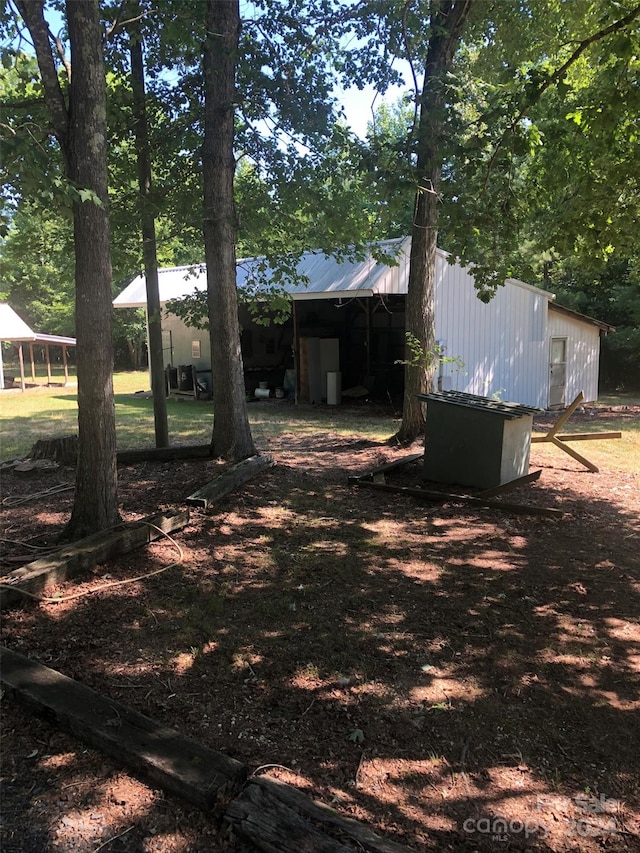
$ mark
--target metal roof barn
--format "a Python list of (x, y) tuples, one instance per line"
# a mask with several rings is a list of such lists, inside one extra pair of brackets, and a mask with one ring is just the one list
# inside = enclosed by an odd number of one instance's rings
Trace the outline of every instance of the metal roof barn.
[[(478, 299), (471, 270), (449, 262), (448, 254), (438, 249), (434, 290), (436, 337), (443, 353), (437, 372), (437, 388), (487, 396), (496, 395), (536, 407), (561, 406), (583, 391), (586, 402), (597, 399), (600, 334), (607, 326), (573, 312), (556, 313), (553, 294), (515, 279), (508, 279), (487, 305)], [(342, 373), (342, 387), (371, 386), (371, 378), (379, 395), (396, 394), (403, 381), (402, 359), (406, 358), (404, 305), (409, 283), (410, 237), (372, 244), (364, 258), (352, 261), (309, 251), (299, 259), (296, 272), (307, 284), (283, 280), (282, 285), (293, 301), (292, 318), (289, 326), (272, 327), (269, 335), (241, 307), (242, 349), (246, 370), (255, 371), (250, 382), (267, 380), (276, 387), (284, 382), (274, 372), (283, 369), (285, 354), (293, 352), (299, 369), (305, 339), (315, 352), (318, 340), (332, 340), (339, 348), (339, 357), (325, 370)], [(211, 368), (207, 334), (188, 327), (177, 316), (165, 311), (163, 319), (166, 361), (172, 365), (193, 364), (199, 372)], [(206, 267), (197, 265), (159, 270), (160, 303), (206, 290)], [(278, 285), (278, 275), (260, 258), (238, 260), (237, 275), (238, 289), (247, 289), (259, 299), (260, 289)], [(114, 301), (114, 307), (146, 307), (145, 276), (137, 276)], [(392, 266), (379, 259), (381, 254), (393, 256)], [(297, 373), (298, 391), (302, 390), (301, 370)], [(326, 389), (326, 378), (322, 375), (321, 386)]]
[[(370, 250), (365, 258), (358, 260), (341, 260), (318, 251), (303, 253), (296, 267), (296, 275), (306, 283), (283, 282), (283, 288), (295, 300), (360, 296), (391, 295), (403, 295), (407, 293), (408, 279), (408, 255), (404, 250), (406, 238), (375, 243), (375, 253)], [(206, 289), (206, 265), (197, 264), (158, 270), (161, 303), (185, 297)], [(238, 259), (237, 266), (237, 288), (242, 289), (261, 279), (271, 283), (271, 273), (268, 268), (263, 274), (260, 269), (264, 262), (259, 258)], [(146, 285), (144, 275), (138, 275), (113, 302), (115, 308), (133, 308), (146, 306)], [(381, 253), (396, 258), (396, 265), (390, 267), (375, 258)]]

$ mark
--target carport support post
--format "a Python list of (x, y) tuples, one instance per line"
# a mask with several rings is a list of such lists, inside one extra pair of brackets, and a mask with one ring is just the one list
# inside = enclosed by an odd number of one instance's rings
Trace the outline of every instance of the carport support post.
[(24, 368), (24, 357), (23, 352), (22, 343), (18, 343), (18, 353), (20, 370), (20, 374), (21, 390), (24, 392), (26, 388)]
[(299, 372), (299, 360), (298, 337), (298, 327), (296, 305), (296, 300), (292, 298), (293, 337), (293, 350), (294, 372), (294, 401), (297, 406), (299, 399), (300, 379)]
[(366, 322), (366, 351), (367, 377), (371, 376), (371, 297), (367, 297), (365, 300)]
[(34, 352), (34, 347), (33, 343), (29, 343), (30, 362), (32, 383), (33, 382), (35, 385), (36, 381), (35, 365)]
[(63, 343), (62, 348), (62, 356), (64, 371), (65, 382), (64, 380), (65, 387), (69, 382), (69, 377), (67, 355), (67, 347)]
[(47, 367), (47, 375), (48, 385), (52, 385), (52, 378), (51, 369), (50, 356), (49, 345), (45, 343), (45, 351)]

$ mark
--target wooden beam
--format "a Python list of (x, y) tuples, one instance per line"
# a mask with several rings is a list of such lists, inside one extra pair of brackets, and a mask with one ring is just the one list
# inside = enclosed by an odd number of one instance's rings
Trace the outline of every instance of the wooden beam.
[(205, 445), (188, 445), (164, 448), (146, 448), (121, 451), (117, 452), (117, 462), (124, 465), (150, 461), (152, 462), (157, 461), (161, 462), (188, 459), (202, 459), (211, 458), (211, 447), (209, 443)]
[(569, 440), (595, 440), (598, 438), (620, 438), (622, 433), (581, 434), (574, 434), (560, 435), (559, 432), (561, 428), (571, 416), (583, 400), (583, 394), (581, 391), (549, 432), (541, 436), (532, 436), (531, 443), (537, 443), (550, 442), (583, 465), (589, 470), (595, 473), (599, 472), (600, 468), (563, 442)]
[(561, 518), (565, 515), (564, 511), (552, 508), (531, 506), (488, 500), (482, 498), (428, 490), (424, 489), (404, 487), (397, 487), (386, 484), (380, 484), (362, 480), (351, 484), (358, 487), (367, 488), (404, 495), (438, 503), (459, 503), (509, 512), (515, 514), (531, 515), (555, 518)]
[(272, 466), (274, 462), (271, 456), (258, 454), (243, 460), (228, 468), (224, 469), (218, 477), (195, 492), (186, 499), (187, 504), (205, 509), (217, 502), (267, 468)]
[(26, 390), (25, 372), (24, 363), (24, 357), (23, 352), (22, 343), (18, 343), (18, 352), (20, 372), (20, 385), (23, 392)]
[(371, 298), (367, 297), (366, 300), (366, 364), (367, 376), (371, 376)]
[(300, 368), (299, 335), (296, 300), (292, 299), (292, 327), (293, 336), (292, 349), (294, 365), (294, 402), (297, 406), (300, 396)]
[(394, 841), (377, 835), (368, 826), (337, 812), (329, 806), (311, 799), (293, 787), (272, 778), (254, 777), (247, 782), (248, 766), (142, 714), (118, 701), (109, 698), (51, 668), (38, 663), (3, 646), (0, 650), (0, 683), (9, 698), (62, 727), (131, 770), (169, 793), (180, 797), (206, 813), (217, 812), (233, 830), (260, 850), (272, 853), (299, 853), (305, 849), (320, 853), (352, 853), (357, 850), (367, 853), (409, 853), (409, 849)]
[(2, 665), (0, 679), (8, 695), (50, 720), (54, 720), (90, 745), (97, 748), (167, 791), (181, 797), (193, 805), (207, 812), (216, 806), (219, 800), (241, 787), (249, 771), (245, 765), (139, 713), (117, 701), (108, 698), (66, 676), (6, 648), (1, 648), (0, 655)]
[(37, 383), (36, 382), (35, 362), (34, 355), (34, 343), (29, 343), (30, 362), (31, 374), (33, 384)]
[(562, 450), (577, 461), (584, 465), (587, 469), (595, 473), (599, 473), (599, 468), (593, 463), (588, 460), (572, 448), (565, 444), (555, 436), (551, 436), (548, 440), (560, 449)]
[(171, 510), (132, 523), (124, 524), (112, 529), (100, 532), (65, 546), (6, 575), (0, 580), (0, 611), (25, 600), (21, 590), (37, 595), (49, 587), (71, 578), (86, 573), (96, 565), (145, 545), (161, 537), (163, 532), (169, 533), (184, 527), (189, 521), (189, 510)]
[(361, 475), (348, 477), (349, 484), (353, 484), (357, 481), (363, 479), (369, 479), (377, 475), (383, 474), (396, 469), (405, 465), (423, 458), (424, 452), (417, 453), (405, 456), (366, 472)]
[(52, 378), (50, 358), (50, 351), (49, 346), (47, 343), (45, 346), (45, 352), (47, 368), (47, 377), (48, 385), (52, 385)]
[(62, 344), (62, 354), (64, 373), (64, 385), (67, 386), (69, 382), (69, 376), (67, 356), (67, 348), (66, 344)]
[[(588, 433), (566, 434), (557, 435), (554, 437), (563, 442), (570, 441), (597, 440), (620, 439), (622, 436), (622, 432), (601, 432), (599, 433)], [(548, 435), (534, 435), (531, 439), (531, 443), (541, 443), (549, 441)]]
[(475, 497), (486, 498), (512, 490), (528, 483), (536, 481), (540, 478), (542, 471), (539, 469), (529, 474), (519, 477), (490, 489), (481, 492), (475, 495)]
[(340, 814), (328, 806), (312, 800), (296, 789), (275, 779), (258, 777), (251, 779), (241, 794), (228, 805), (224, 821), (231, 824), (235, 832), (247, 839), (260, 850), (281, 853), (298, 853), (311, 850), (321, 853), (352, 853), (356, 850), (368, 853), (409, 853), (408, 848), (377, 835), (365, 825)]
[(582, 402), (584, 398), (583, 392), (581, 391), (570, 405), (561, 416), (552, 428), (547, 434), (549, 440), (555, 436), (569, 419)]

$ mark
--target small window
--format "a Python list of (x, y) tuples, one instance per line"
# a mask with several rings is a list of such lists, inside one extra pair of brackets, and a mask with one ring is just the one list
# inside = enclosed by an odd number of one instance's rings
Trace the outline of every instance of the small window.
[(562, 364), (566, 363), (566, 358), (567, 340), (564, 338), (553, 338), (551, 342), (551, 362), (554, 364)]
[(201, 359), (201, 344), (200, 340), (192, 340), (192, 359)]

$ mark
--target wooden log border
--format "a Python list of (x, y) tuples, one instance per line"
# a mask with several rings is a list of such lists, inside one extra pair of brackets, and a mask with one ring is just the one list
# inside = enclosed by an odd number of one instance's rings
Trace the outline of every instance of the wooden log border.
[(112, 558), (129, 552), (161, 537), (163, 533), (170, 533), (186, 526), (189, 520), (189, 510), (179, 510), (173, 509), (135, 522), (121, 525), (114, 529), (100, 532), (65, 546), (44, 557), (29, 563), (3, 576), (0, 588), (0, 611), (24, 601), (25, 597), (20, 590), (36, 595), (64, 580), (86, 573), (96, 565)]
[(233, 787), (238, 791), (247, 777), (247, 769), (243, 764), (182, 735), (173, 729), (166, 727), (122, 704), (106, 697), (54, 670), (3, 647), (0, 651), (1, 673), (0, 679), (7, 694), (41, 715), (69, 730), (86, 742), (171, 792), (204, 810), (211, 809), (219, 798)]
[(563, 518), (566, 513), (562, 510), (553, 508), (533, 506), (486, 499), (471, 496), (410, 487), (398, 487), (387, 484), (371, 482), (367, 480), (358, 480), (350, 484), (358, 487), (365, 488), (403, 495), (435, 503), (455, 503), (497, 510), (520, 515), (529, 515), (553, 518)]
[(6, 648), (0, 648), (0, 682), (9, 697), (64, 728), (142, 777), (230, 825), (234, 832), (257, 849), (271, 853), (298, 853), (303, 850), (312, 850), (316, 853), (352, 853), (356, 850), (368, 853), (410, 853), (409, 849), (392, 840), (377, 835), (369, 827), (339, 813), (327, 805), (312, 800), (293, 787), (274, 779), (249, 776), (249, 768), (244, 764), (158, 723), (121, 703), (110, 699), (54, 670)]
[(267, 454), (258, 454), (247, 458), (223, 470), (218, 477), (186, 498), (187, 505), (207, 509), (269, 467), (274, 465), (273, 458)]
[(117, 463), (123, 465), (134, 464), (144, 462), (164, 462), (180, 460), (212, 458), (210, 444), (204, 445), (189, 445), (161, 448), (148, 448), (119, 451), (117, 455)]

